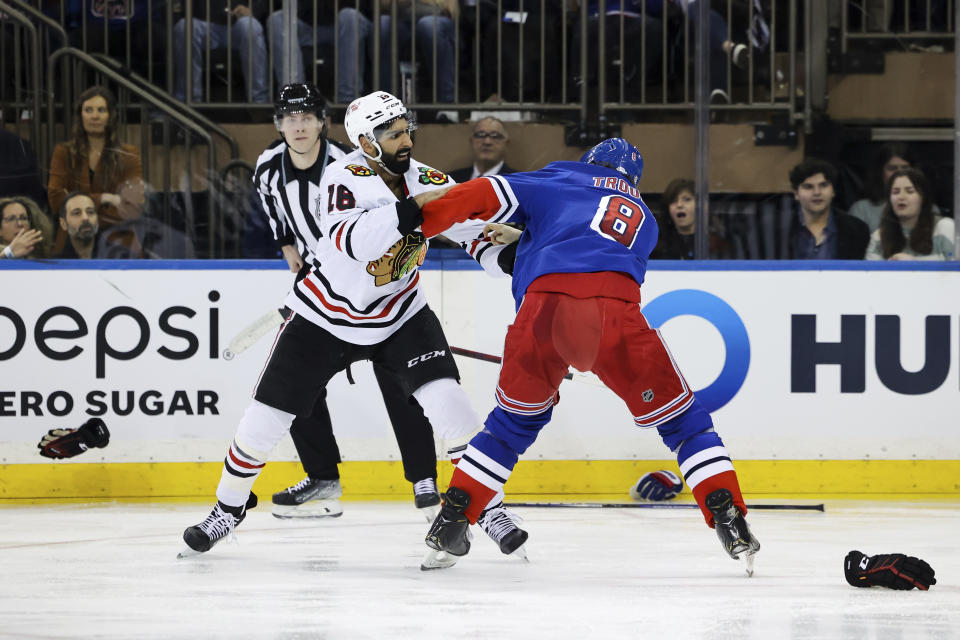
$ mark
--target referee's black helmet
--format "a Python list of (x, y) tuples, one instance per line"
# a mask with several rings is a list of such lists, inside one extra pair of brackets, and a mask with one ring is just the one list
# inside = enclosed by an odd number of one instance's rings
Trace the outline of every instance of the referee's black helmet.
[(315, 113), (319, 120), (323, 120), (326, 114), (326, 101), (322, 95), (313, 85), (305, 83), (294, 83), (283, 86), (278, 100), (275, 105), (275, 118), (278, 122), (285, 115), (295, 113)]

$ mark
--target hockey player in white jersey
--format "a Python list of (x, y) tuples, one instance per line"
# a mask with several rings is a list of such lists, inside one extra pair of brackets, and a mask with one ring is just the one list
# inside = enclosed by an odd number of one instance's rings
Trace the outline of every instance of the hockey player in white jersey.
[[(314, 206), (321, 193), (320, 185), (327, 166), (346, 155), (352, 150), (327, 137), (326, 101), (316, 88), (309, 84), (295, 83), (284, 86), (275, 107), (275, 123), (280, 137), (259, 156), (254, 178), (264, 212), (283, 255), (298, 281), (308, 274), (314, 262), (314, 250), (321, 234)], [(273, 515), (279, 518), (339, 517), (343, 510), (338, 498), (342, 495), (338, 465), (341, 460), (326, 401), (326, 390), (322, 390), (309, 414), (299, 415), (294, 421), (290, 433), (307, 477), (273, 495)], [(431, 521), (439, 510), (440, 497), (436, 488), (437, 463), (432, 429), (419, 406), (412, 401), (389, 372), (375, 364), (373, 371), (398, 443), (405, 477), (413, 485), (414, 503)]]
[[(321, 237), (316, 247), (314, 269), (294, 287), (286, 303), (294, 312), (282, 326), (226, 458), (217, 493), (218, 501), (207, 519), (184, 531), (184, 540), (193, 552), (204, 552), (231, 533), (257, 501), (250, 490), (275, 445), (289, 429), (295, 416), (308, 413), (331, 377), (354, 361), (368, 358), (396, 376), (405, 392), (416, 399), (454, 460), (482, 425), (458, 381), (458, 371), (440, 324), (420, 288), (418, 268), (425, 258), (428, 243), (418, 228), (422, 221), (421, 206), (442, 195), (453, 182), (443, 173), (412, 160), (414, 122), (399, 99), (385, 92), (376, 92), (353, 101), (347, 108), (344, 128), (357, 150), (326, 168), (317, 204)], [(493, 498), (478, 522), (507, 555), (520, 549), (528, 536), (503, 506), (501, 493)], [(496, 258), (502, 249), (483, 239), (482, 226), (462, 224), (444, 234), (464, 247), (489, 273), (503, 275)], [(451, 565), (455, 558), (428, 555), (421, 567), (427, 569)]]

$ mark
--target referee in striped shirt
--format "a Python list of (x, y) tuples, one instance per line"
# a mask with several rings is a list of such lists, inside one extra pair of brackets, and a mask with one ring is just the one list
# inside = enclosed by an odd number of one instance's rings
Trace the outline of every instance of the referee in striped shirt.
[[(349, 150), (325, 136), (329, 124), (324, 97), (311, 85), (298, 83), (285, 86), (275, 107), (275, 124), (281, 136), (258, 157), (254, 180), (274, 237), (291, 271), (298, 274), (298, 280), (307, 275), (315, 260), (313, 250), (321, 234), (315, 215), (321, 179), (327, 165), (345, 156)], [(343, 512), (338, 500), (342, 493), (337, 466), (341, 458), (333, 432), (324, 390), (317, 399), (310, 416), (297, 416), (291, 427), (291, 436), (308, 477), (273, 495), (273, 515), (282, 518), (339, 516)], [(436, 486), (437, 466), (432, 428), (414, 399), (408, 397), (386, 370), (374, 365), (373, 369), (399, 445), (406, 479), (413, 484), (415, 504), (431, 522), (439, 510), (440, 497)]]

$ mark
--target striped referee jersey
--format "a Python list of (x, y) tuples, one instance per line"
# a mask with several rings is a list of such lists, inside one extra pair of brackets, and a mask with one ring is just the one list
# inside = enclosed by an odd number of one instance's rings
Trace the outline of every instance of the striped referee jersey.
[(316, 203), (320, 195), (320, 183), (327, 165), (347, 155), (350, 151), (338, 142), (325, 138), (315, 165), (305, 170), (299, 170), (293, 164), (285, 142), (281, 139), (276, 140), (258, 158), (253, 179), (278, 247), (295, 244), (305, 264), (313, 264), (315, 248), (321, 234), (317, 216)]

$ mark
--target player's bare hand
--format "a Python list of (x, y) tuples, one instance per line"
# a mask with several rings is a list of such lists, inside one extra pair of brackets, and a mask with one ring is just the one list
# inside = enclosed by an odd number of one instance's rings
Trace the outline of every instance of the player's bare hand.
[(518, 241), (523, 231), (512, 226), (496, 223), (488, 223), (484, 228), (485, 239), (490, 241), (494, 245), (508, 245)]
[(282, 255), (286, 261), (291, 272), (298, 273), (304, 264), (303, 260), (299, 253), (295, 245), (283, 245), (281, 248)]
[(30, 254), (38, 243), (42, 240), (42, 233), (36, 229), (23, 229), (13, 238), (8, 246), (13, 254), (14, 258), (20, 258)]
[(434, 190), (433, 190), (419, 194), (414, 197), (414, 200), (420, 208), (421, 208), (428, 203), (443, 197), (453, 186), (443, 188)]
[(892, 255), (887, 260), (896, 261), (908, 261), (913, 260), (916, 258), (907, 253), (903, 252), (899, 252)]
[(248, 17), (252, 15), (252, 13), (249, 7), (245, 5), (237, 5), (231, 12), (234, 16), (238, 18), (243, 17)]

